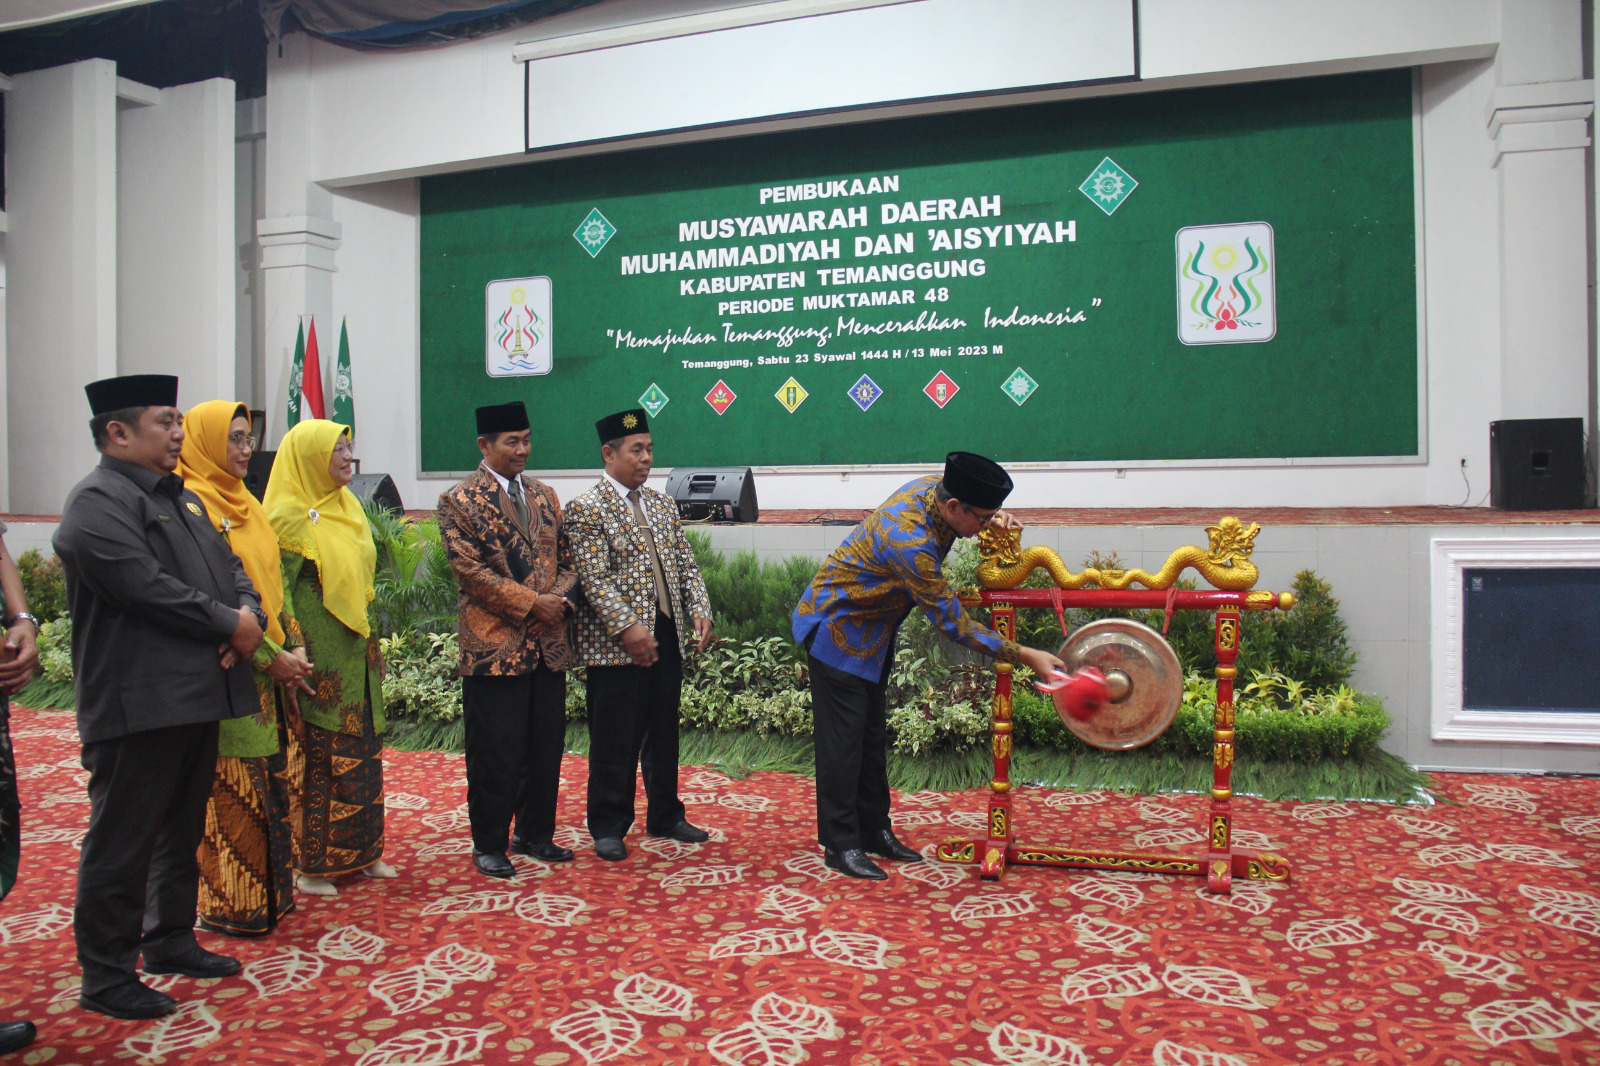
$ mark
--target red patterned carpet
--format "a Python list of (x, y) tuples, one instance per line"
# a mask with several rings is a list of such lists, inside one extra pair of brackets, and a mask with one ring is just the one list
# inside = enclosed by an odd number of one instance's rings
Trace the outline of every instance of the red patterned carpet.
[[(705, 846), (632, 838), (628, 861), (605, 864), (584, 850), (573, 863), (550, 868), (518, 858), (518, 880), (492, 882), (469, 869), (460, 756), (388, 752), (389, 853), (398, 881), (353, 880), (336, 899), (304, 898), (274, 937), (246, 943), (205, 938), (245, 961), (244, 974), (223, 980), (151, 979), (183, 1001), (178, 1014), (157, 1022), (120, 1022), (78, 1010), (70, 922), (76, 847), (87, 813), (71, 715), (17, 711), (12, 722), (25, 802), (23, 880), (0, 908), (0, 1019), (32, 1018), (40, 1040), (8, 1061), (63, 1063), (436, 1064), (466, 1063), (1001, 1064), (1005, 1066), (1587, 1063), (1600, 1061), (1600, 889), (1588, 883), (1600, 853), (1600, 780), (1446, 775), (1438, 807), (1238, 801), (1239, 843), (1283, 852), (1295, 866), (1290, 884), (1240, 883), (1229, 898), (1205, 895), (1197, 879), (1013, 868), (999, 884), (979, 883), (970, 867), (897, 866), (886, 883), (856, 883), (825, 870), (813, 845), (812, 782), (774, 773), (734, 782), (713, 771), (685, 768), (681, 781), (691, 818), (715, 833)], [(1026, 841), (1185, 848), (1202, 833), (1200, 796), (1125, 797), (1022, 790), (1016, 820)], [(981, 793), (898, 796), (895, 815), (903, 836), (921, 847), (978, 825)], [(568, 757), (561, 819), (580, 826), (585, 760)], [(580, 829), (564, 829), (566, 844), (587, 843)]]

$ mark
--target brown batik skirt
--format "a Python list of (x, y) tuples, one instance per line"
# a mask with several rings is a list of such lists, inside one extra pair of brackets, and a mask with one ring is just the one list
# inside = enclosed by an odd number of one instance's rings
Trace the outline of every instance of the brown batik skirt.
[(280, 725), (280, 751), (266, 757), (219, 757), (215, 784), (208, 802), (205, 834), (198, 852), (200, 871), (198, 911), (203, 929), (238, 936), (258, 936), (270, 932), (281, 918), (293, 909), (292, 856), (287, 759)]
[(301, 719), (301, 728), (290, 735), (290, 779), (295, 785), (295, 869), (304, 876), (333, 877), (363, 869), (377, 862), (383, 854), (385, 812), (380, 738), (374, 732), (370, 707), (363, 709), (360, 736), (328, 730)]

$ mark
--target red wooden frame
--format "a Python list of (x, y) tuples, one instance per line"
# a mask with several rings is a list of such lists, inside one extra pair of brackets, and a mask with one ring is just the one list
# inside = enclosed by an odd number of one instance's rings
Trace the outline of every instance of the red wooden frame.
[(1231, 774), (1234, 766), (1234, 685), (1240, 641), (1241, 610), (1269, 610), (1281, 605), (1277, 595), (1260, 591), (1010, 589), (963, 593), (965, 603), (991, 607), (994, 628), (1003, 638), (1015, 640), (1015, 612), (1018, 607), (1075, 607), (1125, 609), (1214, 610), (1217, 690), (1208, 828), (1203, 839), (1203, 854), (1165, 854), (1097, 850), (1055, 845), (1032, 845), (1015, 842), (1011, 795), (1010, 766), (1013, 742), (1012, 664), (998, 662), (991, 735), (994, 768), (984, 837), (948, 839), (937, 846), (936, 857), (945, 862), (976, 864), (982, 879), (999, 879), (1007, 863), (1099, 870), (1118, 870), (1204, 876), (1208, 892), (1230, 893), (1234, 877), (1273, 881), (1289, 879), (1289, 860), (1277, 854), (1233, 847)]

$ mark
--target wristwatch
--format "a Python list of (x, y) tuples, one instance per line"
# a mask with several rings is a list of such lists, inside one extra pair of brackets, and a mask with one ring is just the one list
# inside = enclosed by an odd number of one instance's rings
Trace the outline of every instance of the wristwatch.
[(264, 632), (268, 626), (268, 617), (265, 611), (258, 606), (248, 607), (255, 618), (260, 629)]
[(40, 622), (35, 616), (27, 612), (19, 612), (5, 620), (5, 624), (8, 629), (19, 620), (25, 620), (32, 623), (37, 631), (40, 627)]

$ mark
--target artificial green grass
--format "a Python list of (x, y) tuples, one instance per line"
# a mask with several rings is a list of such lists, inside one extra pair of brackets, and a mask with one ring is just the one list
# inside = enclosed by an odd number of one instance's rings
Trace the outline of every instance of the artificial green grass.
[(463, 753), (465, 749), (465, 728), (463, 719), (458, 718), (451, 721), (390, 719), (382, 739), (385, 745), (401, 751), (443, 751)]
[[(1408, 803), (1422, 800), (1432, 785), (1427, 776), (1393, 755), (1381, 750), (1357, 756), (1285, 761), (1237, 761), (1230, 784), (1236, 794), (1275, 800), (1346, 800)], [(1011, 777), (1016, 784), (1079, 791), (1103, 790), (1140, 794), (1207, 792), (1212, 784), (1211, 757), (1145, 749), (1123, 752), (1065, 752), (1049, 747), (1018, 747), (1012, 760)], [(814, 751), (811, 739), (758, 733), (687, 730), (680, 733), (680, 762), (686, 765), (710, 766), (738, 780), (761, 770), (814, 775)], [(917, 757), (890, 752), (888, 768), (891, 786), (900, 791), (955, 791), (988, 786), (994, 765), (986, 745), (963, 752), (941, 751)], [(395, 722), (384, 741), (398, 750), (464, 750), (464, 726), (460, 720), (448, 723)], [(590, 747), (587, 723), (569, 720), (565, 745), (570, 752), (587, 756)]]
[(71, 681), (50, 681), (41, 674), (39, 674), (11, 699), (12, 704), (38, 710), (75, 710), (75, 695), (74, 686)]
[[(1101, 790), (1139, 794), (1208, 792), (1213, 782), (1211, 757), (1156, 750), (1064, 752), (1051, 748), (1017, 747), (1009, 773), (1017, 785), (1081, 791)], [(1230, 784), (1236, 794), (1274, 800), (1356, 800), (1401, 803), (1417, 802), (1431, 785), (1428, 777), (1395, 756), (1381, 750), (1358, 756), (1287, 761), (1236, 762)], [(941, 752), (929, 757), (890, 756), (890, 783), (900, 791), (969, 789), (990, 784), (994, 761), (985, 747), (966, 752)]]

